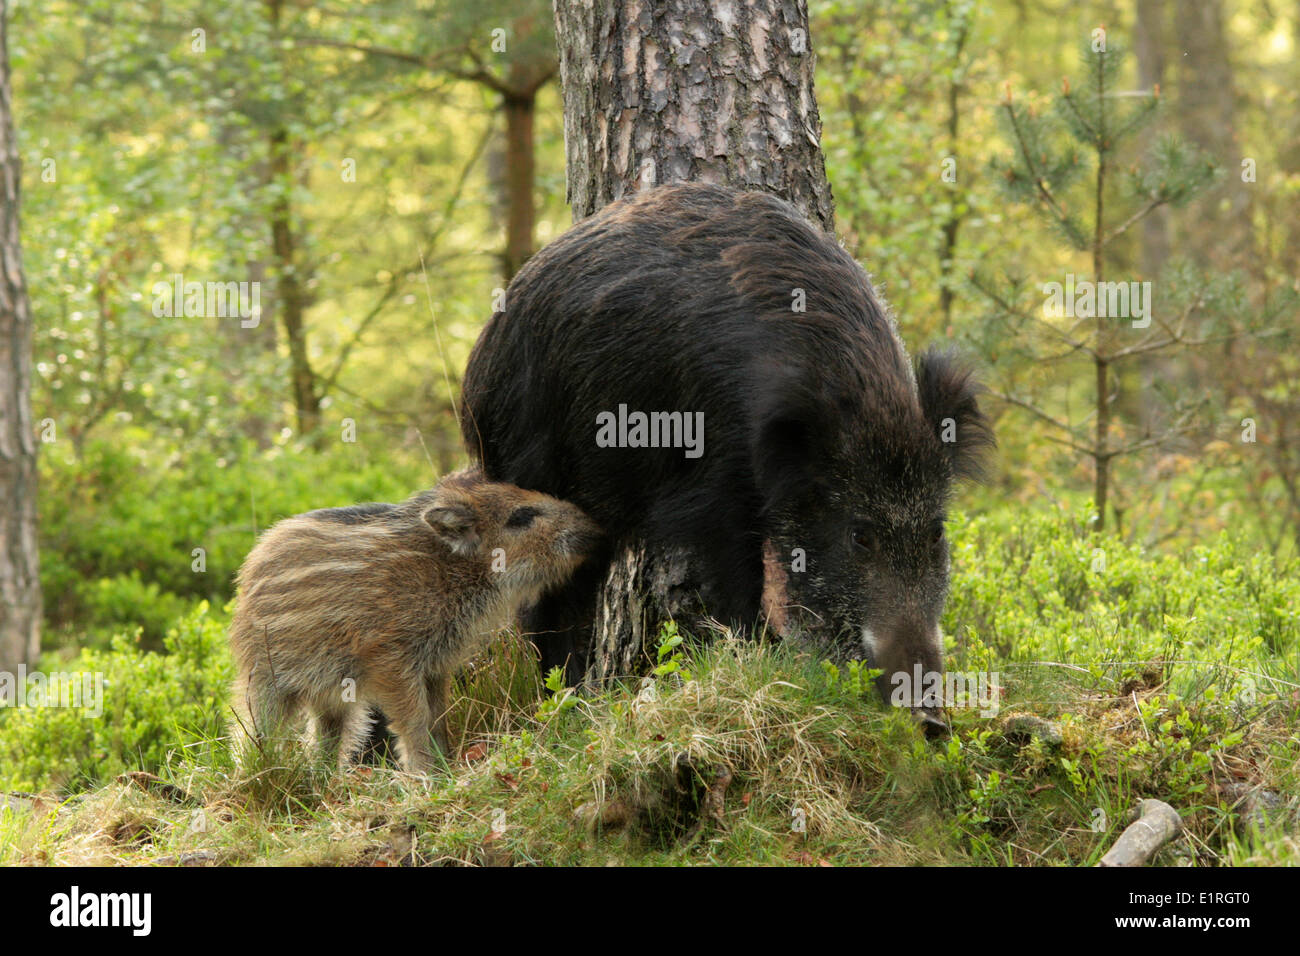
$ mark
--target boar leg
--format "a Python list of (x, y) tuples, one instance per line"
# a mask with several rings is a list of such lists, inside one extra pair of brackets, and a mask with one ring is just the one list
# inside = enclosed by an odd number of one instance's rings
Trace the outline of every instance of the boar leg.
[(341, 746), (345, 732), (347, 716), (343, 710), (323, 709), (312, 713), (311, 734), (314, 745), (321, 759), (328, 762), (341, 762)]
[(426, 721), (403, 730), (402, 726), (395, 723), (394, 727), (398, 738), (399, 757), (404, 771), (414, 774), (428, 774), (433, 767), (434, 759), (429, 740), (430, 727)]
[(447, 718), (450, 708), (452, 675), (448, 673), (429, 676), (426, 680), (427, 690), (429, 697), (433, 737), (436, 745), (443, 754), (449, 758), (453, 755), (450, 745)]
[(349, 767), (356, 763), (361, 756), (363, 746), (369, 738), (373, 721), (371, 708), (366, 704), (362, 703), (345, 709), (339, 751), (339, 763), (341, 767)]
[(543, 678), (556, 666), (564, 670), (565, 686), (576, 687), (582, 685), (591, 653), (592, 624), (597, 614), (597, 599), (609, 569), (610, 560), (607, 554), (601, 553), (588, 559), (568, 583), (550, 590), (534, 604), (522, 611), (520, 622), (522, 633), (538, 649)]
[(422, 680), (415, 680), (408, 685), (404, 682), (398, 686), (388, 685), (377, 694), (376, 702), (387, 717), (391, 727), (398, 739), (399, 757), (404, 770), (411, 773), (428, 773), (434, 763), (431, 745), (432, 717), (426, 688)]
[(260, 668), (254, 668), (251, 674), (240, 676), (234, 687), (232, 704), (236, 713), (236, 725), (241, 736), (246, 736), (258, 742), (279, 735), (284, 725), (301, 704), (297, 697), (286, 693), (276, 685), (272, 678)]

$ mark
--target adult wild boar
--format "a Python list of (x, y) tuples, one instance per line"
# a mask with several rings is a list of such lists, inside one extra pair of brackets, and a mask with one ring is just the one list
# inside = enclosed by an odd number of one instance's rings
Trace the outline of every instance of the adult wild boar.
[[(974, 475), (992, 435), (979, 409), (973, 379), (947, 355), (929, 350), (913, 365), (864, 272), (832, 237), (808, 223), (793, 207), (769, 195), (702, 184), (658, 187), (607, 207), (544, 248), (517, 275), (471, 353), (464, 382), (462, 434), (490, 477), (573, 501), (605, 528), (613, 548), (639, 538), (652, 547), (688, 549), (703, 606), (717, 619), (751, 625), (763, 610), (778, 632), (808, 632), (834, 656), (866, 658), (885, 671), (879, 685), (888, 698), (896, 675), (942, 671), (942, 636), (938, 625), (950, 577), (944, 513), (955, 478)], [(534, 609), (525, 622), (542, 651), (544, 667), (568, 660), (571, 680), (582, 673), (599, 582), (608, 568), (608, 554)], [(938, 726), (928, 707), (917, 716)]]

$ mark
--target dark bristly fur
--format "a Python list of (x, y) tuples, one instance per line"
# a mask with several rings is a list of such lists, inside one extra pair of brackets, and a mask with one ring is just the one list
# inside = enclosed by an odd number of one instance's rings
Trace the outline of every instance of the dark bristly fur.
[[(603, 209), (542, 250), (518, 273), (471, 355), (464, 382), (462, 435), (489, 475), (575, 501), (607, 530), (612, 548), (640, 537), (656, 548), (685, 548), (696, 563), (701, 597), (714, 618), (748, 625), (775, 600), (794, 618), (794, 604), (810, 609), (805, 623), (846, 656), (868, 656), (887, 671), (942, 668), (938, 619), (948, 586), (947, 548), (941, 529), (952, 481), (978, 472), (979, 452), (992, 441), (970, 376), (946, 353), (927, 351), (913, 367), (890, 319), (859, 265), (830, 237), (773, 196), (704, 185), (658, 187)], [(608, 563), (603, 555), (532, 611), (526, 624), (543, 648), (544, 664), (569, 662), (571, 681), (583, 670), (596, 594)], [(621, 402), (633, 410), (704, 412), (705, 453), (691, 460), (680, 449), (600, 448), (595, 443), (597, 414), (616, 410)], [(806, 555), (807, 571), (791, 573), (794, 550)], [(806, 295), (806, 311), (793, 311), (796, 289)]]
[(263, 534), (238, 573), (238, 604), (229, 634), (238, 670), (233, 695), (237, 731), (261, 738), (278, 732), (297, 709), (307, 709), (321, 750), (347, 763), (368, 731), (368, 707), (381, 709), (396, 735), (403, 768), (421, 773), (431, 766), (430, 737), (447, 752), (446, 717), (451, 676), (527, 603), (567, 580), (600, 539), (598, 529), (577, 506), (510, 485), (488, 482), (477, 469), (447, 476), (436, 487), (398, 504), (376, 504), (314, 511), (281, 521)]

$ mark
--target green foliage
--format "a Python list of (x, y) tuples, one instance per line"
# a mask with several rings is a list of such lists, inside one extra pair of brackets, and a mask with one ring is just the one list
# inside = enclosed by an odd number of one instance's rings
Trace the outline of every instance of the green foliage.
[(843, 669), (831, 661), (822, 661), (821, 666), (825, 675), (827, 686), (851, 698), (870, 693), (875, 679), (884, 673), (882, 669), (869, 668), (863, 660), (851, 659), (844, 663)]
[(565, 686), (563, 667), (555, 666), (547, 672), (543, 684), (550, 695), (541, 702), (537, 710), (537, 719), (544, 723), (575, 708), (579, 703), (574, 689)]
[[(1065, 81), (1054, 99), (1055, 113), (1044, 114), (1033, 99), (1014, 98), (1009, 89), (998, 110), (1010, 153), (992, 165), (1007, 196), (1040, 214), (1058, 234), (1060, 264), (1034, 283), (1017, 263), (998, 277), (991, 261), (970, 270), (970, 287), (985, 301), (988, 310), (966, 335), (995, 368), (1002, 394), (1017, 411), (1028, 412), (1036, 429), (1073, 456), (1057, 473), (1077, 488), (1079, 471), (1091, 478), (1100, 528), (1124, 517), (1136, 471), (1155, 449), (1187, 448), (1187, 435), (1211, 436), (1236, 383), (1225, 381), (1208, 388), (1167, 388), (1150, 371), (1158, 363), (1203, 361), (1194, 350), (1220, 343), (1245, 341), (1280, 320), (1277, 310), (1252, 308), (1242, 275), (1193, 269), (1183, 257), (1171, 256), (1156, 281), (1136, 282), (1131, 271), (1115, 285), (1114, 265), (1137, 225), (1163, 207), (1177, 207), (1204, 193), (1222, 173), (1214, 159), (1171, 135), (1162, 136), (1129, 169), (1121, 190), (1114, 173), (1129, 142), (1157, 116), (1158, 90), (1122, 90), (1123, 49), (1100, 27), (1082, 43), (1082, 84)], [(1076, 277), (1070, 256), (1090, 252), (1091, 269)], [(1103, 288), (1109, 288), (1112, 302), (1102, 302)], [(1175, 384), (1185, 386), (1189, 380), (1183, 372)], [(1145, 302), (1129, 299), (1144, 292)]]
[(1185, 204), (1223, 176), (1223, 169), (1202, 151), (1178, 137), (1166, 134), (1159, 137), (1147, 155), (1147, 161), (1129, 171), (1130, 192), (1139, 199), (1179, 207)]
[(146, 640), (156, 647), (168, 623), (189, 603), (202, 598), (222, 605), (233, 596), (233, 576), (260, 531), (283, 517), (318, 508), (376, 500), (400, 500), (436, 480), (427, 468), (411, 463), (402, 468), (375, 459), (362, 434), (356, 444), (341, 443), (333, 453), (309, 454), (289, 442), (263, 450), (245, 441), (233, 457), (197, 451), (172, 463), (146, 443), (132, 447), (91, 441), (80, 458), (56, 444), (41, 457), (42, 494), (39, 500), (43, 587), (49, 620), (65, 628), (144, 627)]
[(659, 631), (655, 664), (652, 670), (653, 677), (659, 678), (671, 674), (676, 674), (683, 680), (691, 680), (691, 671), (684, 667), (686, 656), (682, 647), (685, 638), (679, 633), (677, 622), (669, 620), (662, 624)]
[(131, 636), (118, 635), (107, 650), (85, 649), (68, 661), (46, 655), (41, 668), (46, 675), (62, 672), (102, 678), (102, 713), (95, 717), (82, 709), (50, 707), (0, 708), (0, 788), (26, 790), (59, 788), (72, 791), (103, 784), (125, 770), (160, 771), (184, 748), (224, 735), (229, 715), (226, 703), (233, 671), (226, 640), (227, 618), (202, 602), (167, 633), (164, 653), (140, 650)]
[(990, 646), (1004, 660), (1016, 662), (1045, 661), (1085, 667), (1118, 660), (1123, 677), (1133, 677), (1144, 662), (1165, 661), (1189, 681), (1195, 679), (1194, 668), (1177, 665), (1177, 661), (1196, 658), (1209, 667), (1258, 669), (1262, 661), (1277, 658), (1300, 664), (1300, 566), (1295, 559), (1275, 559), (1239, 536), (1224, 534), (1211, 544), (1195, 545), (1183, 554), (1149, 552), (1116, 536), (1097, 537), (1091, 533), (1091, 508), (1072, 513), (1022, 515), (1012, 512), (961, 519), (953, 534), (953, 587), (944, 619), (959, 645)]
[(162, 590), (156, 581), (143, 581), (139, 570), (134, 569), (128, 574), (78, 580), (73, 598), (80, 607), (79, 625), (88, 629), (81, 642), (85, 646), (97, 645), (101, 639), (132, 628), (139, 628), (139, 641), (143, 646), (154, 649), (162, 648), (166, 632), (190, 606), (184, 597)]
[[(1108, 36), (1097, 50), (1097, 41), (1085, 37), (1080, 51), (1083, 84), (1072, 85), (1068, 79), (1053, 100), (1054, 114), (1045, 114), (1031, 101), (1016, 99), (1009, 92), (997, 110), (1003, 134), (1012, 151), (1009, 157), (996, 159), (992, 165), (1008, 198), (1039, 210), (1072, 248), (1085, 251), (1096, 241), (1109, 242), (1108, 224), (1086, 221), (1070, 200), (1070, 190), (1088, 168), (1104, 173), (1121, 149), (1156, 117), (1160, 102), (1158, 95), (1144, 92), (1121, 96), (1117, 88), (1126, 51)], [(1221, 169), (1201, 151), (1173, 135), (1165, 134), (1129, 173), (1129, 195), (1148, 204), (1181, 206), (1200, 193), (1221, 174)], [(1090, 207), (1097, 196), (1079, 196), (1077, 206)]]
[[(661, 675), (579, 699), (556, 668), (545, 677), (546, 700), (517, 700), (498, 731), (477, 727), (473, 739), (490, 743), (471, 761), (453, 763), (448, 776), (416, 786), (384, 769), (342, 775), (311, 764), (304, 747), (270, 755), (244, 775), (232, 776), (223, 746), (230, 667), (222, 617), (201, 606), (168, 635), (165, 654), (143, 652), (125, 637), (58, 667), (106, 675), (105, 711), (98, 720), (55, 709), (0, 710), (0, 788), (82, 790), (132, 768), (159, 772), (199, 799), (238, 802), (243, 818), (202, 831), (167, 825), (183, 848), (212, 848), (223, 860), (248, 862), (287, 853), (294, 859), (354, 861), (375, 849), (341, 834), (379, 832), (376, 814), (420, 831), (419, 852), (483, 863), (486, 845), (520, 863), (624, 862), (1085, 864), (1095, 862), (1127, 822), (1124, 813), (1141, 797), (1156, 796), (1177, 805), (1195, 839), (1168, 850), (1204, 861), (1294, 859), (1280, 833), (1238, 840), (1219, 789), (1247, 769), (1270, 789), (1293, 787), (1295, 714), (1288, 702), (1300, 647), (1300, 581), (1294, 563), (1279, 563), (1228, 536), (1182, 555), (1163, 555), (1090, 532), (1090, 510), (1052, 515), (1001, 515), (953, 519), (953, 592), (945, 622), (949, 669), (998, 672), (998, 712), (952, 706), (950, 738), (928, 744), (905, 711), (881, 706), (862, 661), (831, 664), (795, 648), (721, 636), (705, 644), (668, 623), (660, 627), (656, 661), (678, 664)], [(492, 710), (515, 692), (487, 670), (513, 674), (521, 662), (509, 653), (474, 668), (480, 691), (472, 706)], [(1011, 728), (1025, 713), (1059, 726), (1057, 738), (1023, 740)], [(501, 808), (507, 829), (485, 841), (483, 807)], [(85, 797), (88, 816), (124, 798), (111, 788)], [(54, 861), (61, 852), (57, 833), (41, 844)], [(31, 838), (15, 823), (15, 846)], [(714, 794), (724, 768), (730, 787)]]
[(1077, 249), (1086, 249), (1089, 242), (1086, 227), (1072, 214), (1061, 206), (1059, 198), (1077, 181), (1084, 170), (1083, 156), (1077, 145), (1061, 143), (1056, 124), (1040, 113), (1032, 103), (1012, 100), (1009, 96), (1000, 106), (998, 116), (1004, 135), (1013, 151), (1009, 160), (996, 159), (990, 164), (1005, 194), (1011, 199), (1040, 211), (1050, 224), (1059, 230), (1065, 242)]
[(1054, 104), (1071, 136), (1097, 154), (1106, 154), (1116, 151), (1122, 143), (1142, 128), (1153, 117), (1159, 101), (1153, 94), (1120, 99), (1116, 94), (1127, 51), (1105, 30), (1082, 38), (1080, 45), (1080, 64), (1083, 82), (1074, 86), (1067, 82)]
[(987, 122), (979, 105), (980, 87), (989, 80), (988, 32), (992, 26), (975, 0), (837, 0), (810, 9), (812, 33), (818, 58), (817, 93), (822, 120), (828, 174), (835, 191), (837, 229), (848, 247), (873, 275), (877, 287), (905, 322), (909, 344), (943, 332), (943, 293), (960, 294), (964, 291), (955, 278), (992, 238), (989, 226), (996, 199), (980, 180)]

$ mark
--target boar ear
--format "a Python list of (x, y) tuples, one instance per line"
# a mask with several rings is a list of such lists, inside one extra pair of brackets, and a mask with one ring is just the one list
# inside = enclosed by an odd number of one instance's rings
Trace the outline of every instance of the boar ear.
[(955, 477), (979, 480), (985, 474), (986, 451), (997, 444), (988, 421), (979, 408), (978, 396), (983, 390), (974, 379), (972, 371), (958, 360), (953, 353), (932, 348), (921, 355), (915, 368), (920, 402), (926, 419), (943, 446)]
[(474, 515), (470, 509), (462, 505), (433, 506), (422, 513), (422, 518), (432, 529), (437, 537), (442, 541), (457, 555), (468, 556), (476, 552), (481, 541), (474, 527)]
[(752, 459), (759, 491), (767, 505), (802, 497), (810, 492), (818, 482), (814, 464), (819, 458), (822, 431), (813, 399), (801, 384), (787, 382), (787, 389), (772, 382), (765, 394), (758, 396), (757, 425), (752, 452)]

